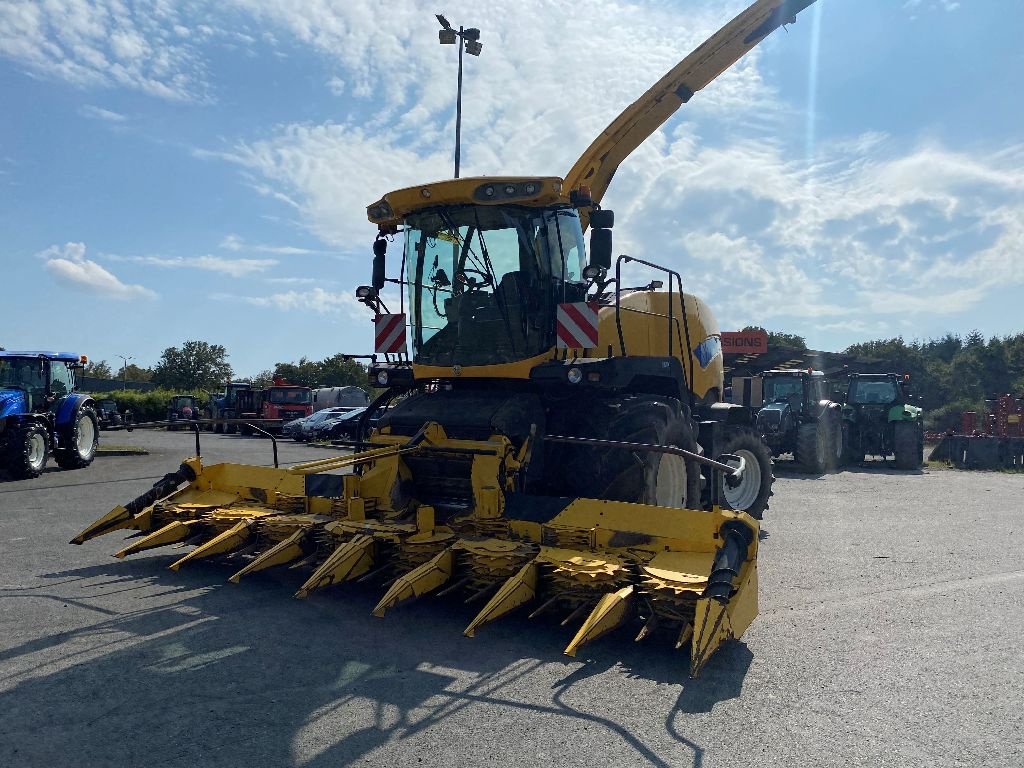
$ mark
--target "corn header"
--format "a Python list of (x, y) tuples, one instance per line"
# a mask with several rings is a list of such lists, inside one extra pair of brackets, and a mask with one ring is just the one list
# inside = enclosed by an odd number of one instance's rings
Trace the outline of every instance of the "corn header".
[[(231, 582), (278, 565), (305, 570), (298, 597), (353, 581), (371, 582), (385, 588), (374, 615), (428, 594), (451, 595), (481, 606), (464, 631), (468, 637), (514, 609), (554, 617), (575, 629), (566, 654), (616, 628), (631, 626), (639, 639), (654, 634), (690, 648), (690, 673), (695, 676), (722, 642), (740, 636), (757, 614), (758, 520), (767, 507), (772, 481), (770, 453), (757, 435), (750, 410), (721, 402), (723, 372), (719, 329), (708, 306), (684, 290), (680, 272), (638, 258), (612, 255), (613, 214), (599, 205), (618, 164), (691, 96), (813, 0), (758, 0), (669, 72), (603, 132), (565, 177), (467, 177), (394, 191), (368, 207), (368, 219), (377, 226), (371, 285), (359, 287), (357, 297), (376, 315), (377, 353), (369, 372), (373, 384), (387, 389), (363, 415), (384, 414), (354, 452), (283, 469), (229, 464), (206, 466), (196, 456), (140, 497), (111, 511), (74, 538), (74, 544), (121, 529), (140, 532), (117, 557), (171, 545), (196, 545), (169, 566), (215, 557), (236, 564)], [(401, 272), (387, 277), (387, 245), (402, 245)], [(384, 304), (387, 284), (398, 286), (395, 312)], [(650, 282), (629, 288), (629, 270)]]

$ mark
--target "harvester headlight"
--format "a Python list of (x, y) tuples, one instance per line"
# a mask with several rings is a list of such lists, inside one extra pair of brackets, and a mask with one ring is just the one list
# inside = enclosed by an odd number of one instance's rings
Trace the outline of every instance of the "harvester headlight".
[(493, 197), (495, 193), (494, 186), (489, 185), (484, 188), (483, 193), (486, 197)]
[(578, 384), (582, 381), (583, 377), (581, 369), (577, 367), (571, 367), (567, 373), (567, 379), (570, 384)]
[(537, 189), (537, 185), (534, 183), (527, 183), (525, 186), (525, 192), (530, 195), (536, 194)]
[(384, 199), (367, 207), (367, 214), (369, 219), (375, 222), (388, 220), (394, 218), (394, 214), (392, 208)]
[(516, 188), (514, 184), (509, 184), (504, 187), (504, 191), (507, 196), (514, 196), (516, 193)]
[(381, 386), (387, 386), (389, 381), (389, 374), (387, 370), (383, 370), (378, 372), (376, 377), (377, 383)]
[(373, 290), (371, 286), (367, 286), (358, 286), (355, 292), (355, 296), (359, 299), (363, 299), (368, 297), (372, 294)]

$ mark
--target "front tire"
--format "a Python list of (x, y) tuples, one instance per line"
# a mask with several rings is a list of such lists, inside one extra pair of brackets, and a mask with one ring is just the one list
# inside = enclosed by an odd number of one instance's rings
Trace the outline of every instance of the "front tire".
[[(573, 450), (566, 469), (570, 495), (679, 508), (700, 508), (700, 471), (696, 463), (679, 456), (648, 451), (633, 451), (623, 448), (579, 448)], [(648, 396), (631, 396), (622, 400), (605, 403), (601, 413), (591, 413), (592, 424), (603, 424), (604, 428), (586, 436), (609, 440), (664, 446), (672, 446), (696, 452), (697, 446), (688, 420), (680, 410), (677, 402)]]
[(761, 520), (769, 505), (769, 500), (773, 493), (772, 487), (775, 480), (772, 469), (773, 464), (770, 450), (760, 437), (748, 428), (735, 428), (726, 433), (722, 452), (737, 455), (744, 459), (746, 466), (746, 471), (740, 485), (732, 489), (723, 478), (720, 498), (727, 508), (745, 512), (756, 519)]
[(64, 442), (65, 447), (54, 451), (54, 457), (58, 465), (63, 469), (68, 470), (85, 468), (91, 464), (95, 456), (99, 441), (97, 419), (94, 411), (91, 407), (85, 406), (79, 409)]
[(45, 468), (49, 451), (49, 442), (45, 428), (40, 424), (29, 422), (17, 428), (9, 435), (3, 463), (9, 475), (15, 479), (31, 479), (39, 476)]

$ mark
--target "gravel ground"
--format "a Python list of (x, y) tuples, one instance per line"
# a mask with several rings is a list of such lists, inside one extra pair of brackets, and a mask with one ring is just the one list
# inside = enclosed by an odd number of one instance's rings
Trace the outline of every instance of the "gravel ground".
[[(821, 478), (780, 472), (760, 547), (761, 614), (742, 640), (720, 651), (697, 682), (686, 679), (687, 656), (656, 640), (634, 645), (627, 631), (599, 641), (573, 660), (560, 654), (571, 633), (556, 623), (513, 618), (490, 625), (471, 641), (460, 634), (476, 607), (429, 598), (376, 619), (369, 614), (381, 591), (347, 586), (302, 601), (290, 599), (302, 576), (289, 571), (263, 573), (238, 586), (227, 583), (228, 568), (199, 563), (176, 574), (165, 568), (180, 552), (162, 550), (120, 561), (109, 558), (122, 539), (116, 534), (76, 547), (65, 543), (85, 525), (173, 469), (192, 447), (189, 434), (139, 432), (104, 436), (112, 444), (145, 446), (150, 456), (103, 457), (83, 472), (50, 471), (37, 480), (0, 484), (0, 766), (308, 766), (324, 768), (356, 764), (398, 766), (524, 765), (595, 766), (1024, 766), (1024, 652), (1024, 567), (1020, 563), (1024, 475), (939, 470), (900, 474), (876, 464)], [(204, 460), (270, 463), (269, 441), (229, 436), (203, 436)], [(282, 464), (324, 457), (324, 452), (283, 441)]]

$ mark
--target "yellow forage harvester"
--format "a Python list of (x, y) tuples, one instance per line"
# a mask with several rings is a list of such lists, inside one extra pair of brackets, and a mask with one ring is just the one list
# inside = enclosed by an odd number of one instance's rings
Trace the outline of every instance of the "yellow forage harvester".
[[(72, 541), (77, 543), (121, 529), (140, 532), (116, 557), (174, 544), (196, 545), (169, 567), (216, 556), (237, 565), (230, 581), (283, 564), (307, 570), (297, 596), (349, 581), (380, 583), (386, 590), (373, 614), (426, 595), (452, 595), (483, 606), (464, 632), (471, 638), (482, 626), (516, 609), (557, 618), (577, 630), (565, 650), (568, 655), (610, 630), (632, 624), (638, 640), (654, 633), (690, 649), (690, 675), (696, 675), (723, 641), (740, 636), (757, 614), (758, 521), (767, 508), (773, 481), (770, 452), (758, 437), (750, 409), (722, 402), (723, 370), (719, 329), (707, 305), (684, 290), (680, 274), (653, 262), (622, 255), (612, 264), (612, 213), (599, 204), (619, 163), (695, 93), (813, 0), (758, 0), (669, 72), (601, 134), (565, 177), (486, 177), (448, 180), (395, 191), (368, 207), (368, 217), (377, 227), (371, 285), (358, 288), (357, 297), (376, 315), (377, 353), (369, 371), (372, 384), (386, 389), (362, 416), (357, 451), (283, 469), (233, 464), (203, 465), (196, 456), (144, 494), (100, 518)], [(386, 278), (386, 247), (397, 240), (403, 244), (400, 275)], [(380, 293), (387, 281), (400, 286), (398, 313), (389, 311)], [(644, 266), (644, 286), (627, 288), (622, 268)], [(584, 231), (591, 230), (588, 258)]]

